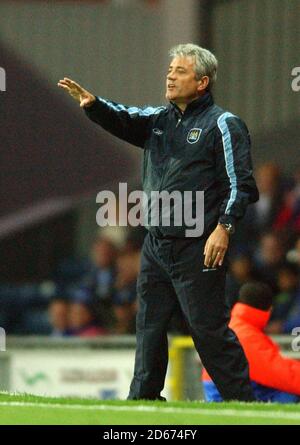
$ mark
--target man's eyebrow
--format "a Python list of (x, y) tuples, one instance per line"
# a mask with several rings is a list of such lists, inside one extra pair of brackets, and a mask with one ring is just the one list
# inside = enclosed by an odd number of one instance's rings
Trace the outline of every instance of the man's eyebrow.
[[(186, 68), (182, 66), (177, 66), (176, 69), (181, 69), (186, 70)], [(169, 69), (173, 68), (171, 64), (169, 67)]]

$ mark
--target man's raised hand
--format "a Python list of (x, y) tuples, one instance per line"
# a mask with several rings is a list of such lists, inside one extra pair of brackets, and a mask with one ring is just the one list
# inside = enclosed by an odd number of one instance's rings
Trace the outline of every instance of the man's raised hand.
[(64, 77), (64, 79), (59, 81), (58, 84), (59, 87), (67, 91), (74, 99), (80, 103), (80, 107), (88, 107), (92, 105), (95, 101), (96, 99), (94, 95), (93, 95), (83, 88), (78, 84), (72, 80), (68, 78)]

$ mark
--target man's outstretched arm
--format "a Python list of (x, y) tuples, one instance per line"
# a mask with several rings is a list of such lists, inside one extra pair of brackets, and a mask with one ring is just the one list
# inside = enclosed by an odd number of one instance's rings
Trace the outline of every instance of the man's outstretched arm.
[(149, 107), (143, 109), (135, 107), (129, 107), (94, 96), (75, 82), (65, 77), (64, 79), (59, 81), (58, 86), (66, 90), (80, 105), (85, 111), (88, 117), (93, 121), (112, 134), (136, 146), (144, 147), (145, 142), (150, 131), (154, 116), (166, 108), (162, 107), (155, 108)]

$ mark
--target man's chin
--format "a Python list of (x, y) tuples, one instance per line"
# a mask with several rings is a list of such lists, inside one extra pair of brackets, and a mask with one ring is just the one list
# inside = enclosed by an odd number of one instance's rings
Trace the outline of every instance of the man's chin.
[(177, 96), (169, 93), (168, 91), (166, 94), (166, 99), (169, 101), (176, 102), (176, 100)]

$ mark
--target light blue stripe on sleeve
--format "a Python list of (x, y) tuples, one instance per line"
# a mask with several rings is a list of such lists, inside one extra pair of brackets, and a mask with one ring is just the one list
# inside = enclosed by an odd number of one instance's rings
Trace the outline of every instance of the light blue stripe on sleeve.
[(143, 109), (136, 107), (125, 107), (124, 105), (118, 104), (117, 105), (100, 97), (99, 96), (99, 100), (103, 102), (111, 108), (116, 111), (123, 111), (127, 112), (131, 115), (137, 114), (140, 116), (149, 116), (160, 113), (161, 111), (165, 109), (166, 108), (162, 106), (160, 107), (148, 107), (144, 109)]
[(226, 207), (225, 214), (230, 214), (230, 209), (235, 201), (237, 194), (237, 179), (234, 168), (234, 164), (232, 144), (230, 132), (227, 124), (226, 119), (230, 117), (236, 117), (232, 113), (228, 112), (224, 112), (218, 119), (217, 123), (222, 135), (225, 163), (227, 173), (230, 183), (231, 187), (231, 191), (230, 198), (228, 202)]

